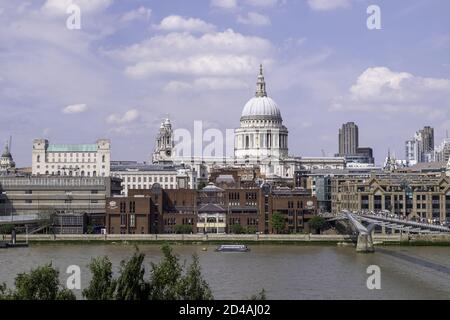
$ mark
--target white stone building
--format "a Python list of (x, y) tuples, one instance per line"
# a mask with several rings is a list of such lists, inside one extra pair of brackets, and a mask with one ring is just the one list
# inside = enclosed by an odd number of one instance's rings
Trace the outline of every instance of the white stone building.
[(164, 189), (197, 189), (197, 172), (183, 165), (179, 166), (170, 165), (144, 164), (140, 164), (136, 162), (132, 163), (113, 163), (111, 166), (111, 176), (122, 179), (122, 195), (128, 195), (129, 190), (146, 189), (148, 190), (152, 188), (153, 184), (157, 183)]
[(111, 145), (110, 140), (100, 139), (94, 144), (50, 144), (48, 140), (44, 139), (36, 139), (33, 141), (32, 162), (32, 175), (76, 176), (89, 176), (93, 177), (97, 176), (104, 177), (110, 176)]
[(170, 121), (166, 120), (162, 123), (161, 128), (156, 140), (156, 148), (153, 155), (153, 163), (171, 161), (176, 164), (186, 163), (192, 167), (198, 172), (200, 180), (206, 180), (212, 167), (259, 167), (262, 174), (267, 181), (292, 180), (296, 170), (315, 169), (344, 169), (346, 165), (345, 157), (306, 157), (290, 156), (288, 146), (288, 129), (284, 126), (279, 106), (267, 95), (265, 79), (261, 65), (257, 81), (256, 94), (245, 104), (240, 120), (240, 127), (235, 129), (234, 142), (234, 156), (228, 157), (213, 157), (200, 155), (188, 156), (179, 156), (173, 146), (173, 139), (172, 126), (169, 127)]
[(4, 150), (0, 158), (0, 173), (2, 174), (6, 174), (15, 170), (15, 163), (11, 154), (10, 149), (10, 143), (9, 145), (6, 141)]

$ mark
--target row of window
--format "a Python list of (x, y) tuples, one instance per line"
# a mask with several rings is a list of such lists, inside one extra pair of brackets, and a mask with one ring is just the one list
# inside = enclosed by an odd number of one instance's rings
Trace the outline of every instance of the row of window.
[[(62, 163), (60, 155), (58, 158), (58, 161), (54, 158), (52, 157), (50, 160), (47, 156), (46, 161), (51, 162), (61, 162)], [(72, 162), (74, 161), (71, 154), (70, 160), (68, 157), (64, 156), (63, 162)], [(41, 155), (37, 155), (36, 158), (36, 162), (41, 162)], [(102, 162), (105, 163), (106, 161), (106, 156), (104, 155), (102, 155)], [(93, 159), (95, 163), (96, 161), (96, 157), (95, 155)], [(79, 162), (79, 158), (77, 156), (76, 161), (77, 162)], [(86, 162), (90, 162), (90, 158), (89, 160), (88, 158)], [(84, 158), (80, 161), (85, 162), (84, 159)]]
[[(152, 188), (152, 185), (127, 185), (127, 190), (141, 190), (145, 189), (148, 190)], [(174, 185), (170, 184), (172, 185), (162, 185), (161, 187), (164, 189), (175, 189)]]
[[(56, 168), (59, 169), (69, 169), (78, 170), (81, 168), (81, 169), (85, 169), (85, 166), (83, 165), (81, 165), (81, 167), (71, 165), (68, 166), (68, 168), (64, 167), (66, 166), (57, 165)], [(50, 169), (55, 169), (55, 165), (50, 165), (52, 166), (46, 165), (45, 168), (47, 169), (52, 168)], [(89, 165), (87, 165), (86, 168), (89, 169), (92, 167)], [(98, 167), (95, 165), (93, 165), (92, 168), (95, 169)], [(102, 168), (105, 169), (106, 167), (107, 166), (103, 165)], [(37, 165), (38, 170), (40, 167), (40, 165)]]
[[(45, 175), (59, 176), (74, 176), (89, 177), (91, 176), (91, 172), (89, 171), (85, 172), (84, 170), (80, 172), (78, 171), (71, 171), (73, 170), (65, 171), (61, 172), (60, 170), (51, 172), (47, 170), (45, 173)], [(92, 172), (92, 177), (96, 177), (97, 176), (97, 172), (95, 171)], [(106, 176), (105, 171), (104, 173), (103, 171), (101, 176)]]
[(159, 183), (165, 182), (169, 182), (169, 179), (172, 183), (174, 182), (174, 178), (173, 176), (169, 177), (161, 177), (163, 176), (158, 177), (154, 177), (154, 180), (152, 176), (147, 177), (147, 176), (138, 177), (134, 176), (133, 177), (127, 176), (123, 177), (120, 175), (118, 175), (119, 178), (123, 178), (121, 179), (125, 182), (139, 182), (137, 183), (145, 182), (143, 183), (150, 182), (161, 182)]

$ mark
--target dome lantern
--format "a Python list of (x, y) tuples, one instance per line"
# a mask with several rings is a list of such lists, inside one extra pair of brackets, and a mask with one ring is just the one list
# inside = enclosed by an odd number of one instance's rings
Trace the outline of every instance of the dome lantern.
[(275, 101), (267, 95), (265, 78), (263, 72), (263, 67), (264, 66), (260, 65), (260, 71), (257, 80), (257, 88), (256, 93), (254, 97), (248, 101), (244, 108), (242, 113), (241, 120), (271, 120), (279, 122), (282, 122), (281, 113)]
[(257, 86), (256, 97), (267, 97), (266, 86), (265, 79), (263, 73), (263, 67), (261, 63), (260, 66), (260, 72), (258, 76)]

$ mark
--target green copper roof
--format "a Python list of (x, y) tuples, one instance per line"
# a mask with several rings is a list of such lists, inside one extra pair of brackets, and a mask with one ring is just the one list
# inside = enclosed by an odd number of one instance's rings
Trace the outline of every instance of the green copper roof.
[(61, 144), (63, 145), (50, 144), (47, 149), (47, 152), (97, 152), (97, 145), (95, 144)]

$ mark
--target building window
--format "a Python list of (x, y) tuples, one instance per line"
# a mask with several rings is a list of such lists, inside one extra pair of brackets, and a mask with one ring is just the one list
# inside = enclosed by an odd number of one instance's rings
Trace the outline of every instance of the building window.
[(126, 202), (120, 202), (120, 213), (126, 213)]
[(135, 219), (136, 221), (135, 216), (135, 214), (131, 214), (130, 217), (130, 226), (131, 228), (135, 228)]

